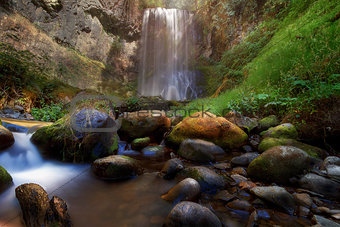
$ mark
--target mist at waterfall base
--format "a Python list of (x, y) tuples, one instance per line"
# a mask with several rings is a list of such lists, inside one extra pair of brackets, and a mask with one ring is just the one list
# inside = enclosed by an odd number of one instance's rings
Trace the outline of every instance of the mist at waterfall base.
[(141, 47), (141, 57), (140, 70), (138, 89), (139, 93), (143, 96), (161, 96), (167, 100), (189, 100), (197, 98), (200, 90), (197, 85), (199, 75), (198, 71), (194, 69), (192, 62), (195, 57), (195, 44), (196, 40), (195, 27), (193, 21), (193, 15), (189, 11), (176, 9), (153, 8), (145, 10), (143, 21)]
[(159, 197), (175, 185), (176, 181), (163, 181), (161, 178), (157, 177), (157, 173), (146, 173), (136, 178), (127, 181), (115, 182), (104, 181), (95, 177), (91, 172), (89, 164), (73, 164), (43, 159), (40, 154), (37, 148), (31, 143), (30, 139), (31, 135), (23, 133), (13, 133), (15, 138), (15, 143), (12, 147), (0, 152), (0, 164), (12, 175), (14, 185), (0, 194), (0, 226), (18, 227), (23, 225), (21, 217), (20, 205), (15, 197), (15, 188), (20, 185), (26, 183), (36, 183), (40, 185), (48, 192), (50, 200), (54, 196), (58, 196), (66, 201), (68, 205), (70, 215), (74, 226), (112, 226), (112, 222), (117, 226), (160, 226), (172, 208), (172, 204), (168, 203)]

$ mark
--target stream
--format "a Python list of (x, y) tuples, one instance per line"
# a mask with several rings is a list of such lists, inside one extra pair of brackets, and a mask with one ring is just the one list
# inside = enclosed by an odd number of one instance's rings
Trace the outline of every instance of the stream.
[(0, 195), (0, 226), (24, 226), (21, 220), (21, 215), (20, 206), (15, 196), (15, 188), (20, 185), (26, 183), (36, 183), (42, 186), (46, 190), (49, 195), (50, 199), (55, 195), (60, 197), (67, 201), (69, 211), (74, 226), (161, 226), (173, 206), (159, 197), (175, 185), (176, 181), (165, 181), (156, 174), (151, 172), (128, 181), (116, 182), (108, 182), (100, 180), (93, 176), (90, 170), (90, 165), (86, 164), (69, 164), (43, 159), (38, 150), (30, 141), (31, 134), (14, 132), (15, 144), (8, 149), (0, 153), (0, 165), (7, 169), (13, 178), (14, 185)]

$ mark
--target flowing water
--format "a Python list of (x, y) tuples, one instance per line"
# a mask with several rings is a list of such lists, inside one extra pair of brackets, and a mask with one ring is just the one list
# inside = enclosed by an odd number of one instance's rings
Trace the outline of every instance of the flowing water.
[(170, 100), (184, 100), (197, 98), (197, 74), (191, 63), (194, 58), (195, 46), (195, 32), (193, 20), (193, 15), (187, 11), (175, 9), (154, 8), (152, 9), (147, 9), (144, 14), (142, 36), (141, 62), (139, 80), (139, 93), (144, 96), (161, 96), (165, 99)]
[[(91, 174), (90, 165), (86, 164), (69, 164), (48, 160), (41, 157), (39, 151), (30, 141), (31, 134), (21, 133), (14, 133), (15, 140), (15, 144), (7, 150), (0, 152), (0, 164), (10, 173), (13, 178), (14, 185), (0, 195), (0, 226), (23, 226), (19, 204), (15, 197), (15, 188), (20, 185), (26, 183), (36, 183), (42, 186), (48, 192), (50, 199), (55, 195), (61, 197), (68, 203), (69, 211), (74, 226), (161, 226), (173, 206), (160, 198), (161, 195), (168, 191), (171, 187), (175, 185), (175, 181), (165, 181), (159, 177), (152, 171), (136, 178), (120, 182), (109, 182), (100, 180)], [(25, 127), (20, 126), (16, 129), (22, 129)], [(11, 128), (15, 128), (12, 123)]]

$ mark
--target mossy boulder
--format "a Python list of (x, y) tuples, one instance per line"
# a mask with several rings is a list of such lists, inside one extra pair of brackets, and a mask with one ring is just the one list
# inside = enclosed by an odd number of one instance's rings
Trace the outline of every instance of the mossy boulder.
[(131, 146), (132, 150), (141, 150), (149, 145), (151, 141), (150, 137), (144, 137), (146, 138), (141, 138), (135, 139), (132, 141)]
[(125, 141), (131, 141), (138, 138), (151, 137), (158, 141), (162, 140), (165, 133), (169, 131), (171, 126), (171, 120), (166, 116), (165, 112), (161, 111), (151, 110), (144, 110), (146, 111), (141, 111), (129, 113), (125, 113), (122, 119), (122, 123), (118, 133), (121, 139)]
[(263, 153), (249, 164), (247, 171), (250, 177), (256, 180), (261, 180), (267, 182), (284, 183), (289, 183), (289, 179), (298, 175), (311, 168), (314, 163), (314, 161), (307, 153), (300, 149), (295, 147), (289, 146), (279, 146), (271, 148)]
[(280, 124), (278, 117), (274, 115), (271, 115), (262, 119), (258, 122), (258, 127), (260, 131), (263, 131), (275, 126), (279, 125), (279, 122)]
[(14, 137), (12, 132), (11, 132), (0, 124), (0, 150), (3, 150), (13, 145), (15, 141)]
[(200, 166), (195, 166), (197, 167), (190, 167), (186, 168), (178, 174), (184, 178), (192, 178), (196, 180), (200, 185), (203, 192), (210, 193), (217, 193), (215, 192), (219, 189), (223, 189), (225, 187), (226, 183), (226, 182), (224, 178), (208, 168)]
[(277, 138), (296, 139), (297, 139), (298, 135), (298, 131), (296, 130), (295, 126), (289, 123), (285, 123), (275, 127), (271, 128), (270, 129), (266, 131), (261, 133), (262, 136), (266, 138), (266, 137)]
[(304, 151), (309, 155), (312, 157), (317, 158), (324, 158), (327, 153), (323, 149), (313, 146), (303, 143), (293, 139), (279, 138), (273, 138), (267, 137), (269, 138), (264, 138), (261, 142), (258, 148), (260, 152), (263, 152), (273, 147), (278, 146), (291, 146), (296, 147)]
[[(42, 148), (41, 151), (44, 156), (67, 162), (91, 162), (99, 158), (111, 155), (118, 149), (118, 141), (117, 134), (113, 131), (101, 131), (101, 129), (107, 130), (105, 129), (113, 128), (115, 123), (112, 118), (105, 113), (94, 110), (85, 109), (74, 115), (70, 116), (66, 116), (52, 125), (42, 128), (36, 131), (31, 138), (31, 141), (39, 147)], [(84, 130), (85, 131), (78, 131), (79, 127)], [(74, 128), (74, 123), (78, 127)]]
[(143, 174), (143, 170), (138, 163), (138, 161), (132, 158), (126, 156), (116, 155), (112, 155), (114, 156), (109, 156), (104, 158), (95, 160), (92, 165), (92, 170), (95, 175), (101, 178), (109, 180), (117, 180), (126, 179), (139, 175)]
[(200, 188), (200, 184), (195, 180), (191, 178), (187, 178), (182, 181), (169, 190), (166, 194), (162, 195), (161, 198), (167, 201), (174, 203), (178, 203), (182, 201), (193, 201), (198, 198), (201, 192)]
[(166, 139), (166, 144), (171, 147), (178, 148), (183, 141), (187, 139), (200, 139), (208, 141), (213, 143), (225, 149), (227, 148), (231, 149), (238, 148), (245, 144), (248, 138), (247, 134), (240, 128), (229, 121), (222, 117), (217, 117), (211, 113), (205, 112), (198, 112), (186, 118), (180, 123), (175, 127)]
[(215, 156), (213, 155), (223, 154), (225, 153), (223, 149), (213, 143), (202, 140), (197, 139), (193, 140), (191, 139), (187, 139), (182, 142), (179, 149), (178, 153), (181, 157), (191, 161), (202, 163), (207, 163), (216, 161), (215, 160)]
[(148, 159), (156, 160), (160, 160), (164, 159), (165, 154), (165, 150), (164, 146), (148, 146), (141, 151), (144, 157)]
[(1, 192), (6, 189), (10, 186), (12, 185), (13, 181), (13, 180), (10, 174), (1, 166), (0, 167), (0, 192)]

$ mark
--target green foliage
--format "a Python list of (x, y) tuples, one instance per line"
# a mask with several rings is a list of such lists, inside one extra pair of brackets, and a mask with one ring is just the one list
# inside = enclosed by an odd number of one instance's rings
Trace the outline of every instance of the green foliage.
[[(273, 113), (281, 115), (289, 113), (295, 113), (297, 117), (302, 113), (312, 113), (318, 111), (317, 101), (340, 95), (339, 87), (340, 57), (340, 24), (336, 16), (340, 10), (340, 6), (336, 0), (305, 0), (301, 1), (292, 0), (284, 18), (280, 23), (276, 23), (276, 18), (264, 23), (276, 24), (274, 35), (264, 46), (259, 45), (259, 51), (249, 62), (242, 53), (242, 44), (234, 48), (236, 55), (243, 59), (236, 58), (231, 64), (241, 68), (241, 71), (247, 74), (244, 81), (240, 85), (228, 90), (216, 98), (211, 99), (207, 98), (194, 101), (187, 108), (193, 108), (203, 105), (212, 112), (219, 115), (228, 110), (235, 110), (250, 114), (269, 114)], [(226, 53), (227, 59), (233, 59)]]
[(34, 119), (42, 121), (50, 122), (54, 122), (60, 119), (65, 115), (65, 111), (63, 109), (63, 105), (61, 104), (57, 104), (51, 103), (51, 105), (44, 105), (40, 108), (32, 108), (32, 109), (31, 113), (34, 118)]

